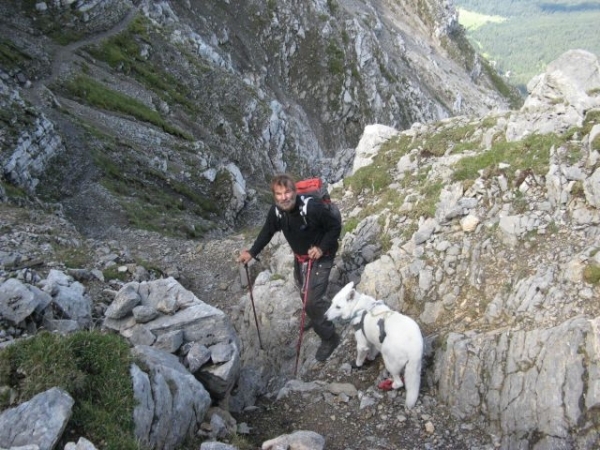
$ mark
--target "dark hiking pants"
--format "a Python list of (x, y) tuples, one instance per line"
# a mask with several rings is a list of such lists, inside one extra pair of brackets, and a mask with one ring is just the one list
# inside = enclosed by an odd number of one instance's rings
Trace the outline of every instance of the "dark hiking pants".
[[(312, 268), (309, 279), (308, 294), (306, 306), (306, 313), (311, 321), (313, 329), (322, 340), (328, 340), (334, 335), (335, 331), (333, 323), (325, 318), (325, 314), (331, 303), (327, 296), (327, 292), (329, 281), (329, 277), (333, 264), (333, 258), (324, 256), (312, 263)], [(307, 262), (301, 262), (296, 259), (294, 266), (294, 273), (296, 284), (299, 288), (302, 301), (304, 301), (304, 282), (309, 263)]]

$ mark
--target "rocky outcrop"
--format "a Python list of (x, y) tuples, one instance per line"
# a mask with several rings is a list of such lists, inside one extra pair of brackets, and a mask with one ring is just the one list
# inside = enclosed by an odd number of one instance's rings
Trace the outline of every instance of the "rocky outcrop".
[(170, 277), (149, 282), (132, 282), (124, 285), (117, 293), (114, 300), (106, 311), (102, 327), (118, 331), (134, 345), (152, 346), (153, 348), (180, 356), (186, 363), (188, 368), (204, 385), (214, 399), (225, 399), (238, 377), (240, 368), (240, 344), (236, 333), (224, 312), (201, 301), (191, 292), (182, 287), (176, 280)]
[[(202, 302), (171, 277), (150, 282), (134, 282), (124, 285), (106, 311), (105, 328), (119, 331), (130, 340), (135, 361), (131, 368), (131, 374), (136, 404), (133, 414), (136, 438), (148, 448), (157, 449), (175, 448), (188, 438), (195, 436), (203, 422), (209, 420), (207, 413), (212, 403), (219, 401), (226, 404), (232, 387), (239, 377), (240, 365), (239, 340), (226, 315), (221, 311)], [(91, 302), (82, 284), (62, 272), (52, 269), (47, 278), (36, 281), (40, 287), (12, 278), (0, 284), (0, 320), (8, 322), (13, 330), (11, 337), (2, 329), (3, 346), (16, 342), (15, 338), (34, 334), (39, 327), (67, 333), (91, 327)], [(0, 419), (4, 435), (0, 435), (0, 442), (16, 446), (34, 444), (51, 450), (59, 439), (69, 419), (74, 400), (65, 392), (62, 397), (69, 398), (70, 404), (54, 399), (56, 389), (2, 413)], [(40, 420), (39, 415), (52, 417), (51, 421)], [(38, 430), (37, 422), (46, 424)], [(87, 444), (77, 442), (78, 448)]]
[(210, 396), (203, 386), (179, 361), (177, 357), (159, 349), (146, 346), (136, 346), (133, 350), (133, 354), (145, 369), (141, 370), (137, 364), (133, 364), (131, 370), (135, 398), (137, 403), (133, 412), (136, 438), (148, 449), (162, 449), (177, 448), (185, 439), (194, 436), (203, 421), (211, 403)]
[[(527, 108), (504, 117), (450, 119), (434, 127), (418, 124), (394, 137), (395, 142), (413, 142), (404, 151), (390, 143), (362, 152), (392, 176), (391, 184), (378, 193), (368, 186), (362, 191), (351, 191), (356, 179), (344, 179), (345, 193), (340, 202), (347, 221), (353, 219), (357, 225), (343, 237), (333, 281), (340, 288), (348, 278), (356, 281), (358, 289), (417, 319), (431, 346), (426, 357), (426, 378), (457, 419), (472, 423), (483, 420), (501, 448), (589, 448), (588, 443), (599, 441), (600, 432), (594, 419), (600, 384), (598, 326), (600, 310), (594, 300), (600, 297), (600, 216), (596, 191), (599, 151), (594, 136), (600, 104), (600, 81), (585, 85), (587, 91), (575, 94), (575, 87), (593, 79), (598, 58), (575, 51), (576, 61), (587, 60), (591, 66), (572, 71), (570, 53), (549, 66), (549, 74), (562, 73), (560, 88), (550, 80), (552, 91), (565, 101), (539, 103), (534, 114)], [(274, 311), (260, 321), (272, 329), (298, 328), (286, 308), (295, 306), (290, 298), (293, 279), (273, 280), (275, 274), (291, 273), (283, 264), (287, 248), (274, 241), (268, 273), (261, 273), (255, 283), (255, 296), (258, 311)], [(447, 142), (448, 147), (434, 156), (430, 142), (440, 133), (459, 130), (463, 139)], [(457, 171), (486, 157), (489, 151), (498, 154), (464, 181), (456, 180)], [(516, 139), (511, 131), (529, 122), (537, 140)], [(582, 101), (588, 108), (572, 116), (572, 122), (565, 125), (564, 109), (576, 110)], [(554, 126), (539, 129), (531, 115), (557, 121)], [(265, 355), (253, 345), (244, 348), (247, 361)], [(577, 137), (562, 141), (560, 131), (568, 129)], [(434, 208), (413, 215), (425, 201)], [(512, 144), (521, 151), (511, 154), (502, 148)], [(244, 325), (252, 325), (247, 302)], [(428, 200), (429, 188), (438, 184), (439, 190)], [(311, 367), (309, 357), (301, 359), (305, 371)], [(251, 330), (241, 340), (255, 343)], [(461, 152), (451, 151), (461, 145), (474, 146)], [(545, 139), (551, 129), (558, 130), (553, 139)], [(534, 164), (533, 154), (545, 163), (540, 166)], [(421, 176), (419, 184), (403, 182)], [(551, 88), (537, 85), (537, 93)], [(409, 158), (397, 155), (407, 150)], [(275, 338), (267, 333), (266, 343)], [(306, 354), (312, 350), (308, 340)], [(568, 99), (578, 99), (572, 106)]]
[(545, 72), (533, 78), (528, 84), (527, 88), (529, 94), (520, 111), (513, 113), (506, 131), (506, 137), (509, 141), (521, 139), (527, 135), (538, 133), (563, 133), (573, 126), (581, 126), (587, 112), (591, 109), (598, 108), (597, 89), (600, 84), (600, 65), (596, 56), (589, 52), (582, 50), (570, 50), (548, 65)]
[(11, 126), (18, 130), (16, 133), (3, 136), (2, 141), (4, 149), (11, 148), (9, 152), (3, 150), (0, 154), (0, 163), (3, 178), (15, 186), (19, 187), (29, 193), (34, 194), (39, 183), (39, 178), (47, 169), (51, 160), (66, 150), (62, 138), (51, 121), (42, 113), (27, 105), (18, 92), (9, 86), (5, 81), (0, 78), (0, 107), (4, 110), (10, 110), (12, 115)]
[(452, 406), (454, 414), (462, 420), (473, 420), (485, 411), (487, 420), (495, 434), (502, 435), (502, 448), (526, 448), (532, 443), (534, 433), (536, 448), (558, 448), (598, 440), (599, 431), (594, 424), (594, 412), (600, 405), (600, 363), (598, 359), (600, 318), (591, 319), (582, 317), (568, 320), (555, 327), (541, 327), (527, 330), (511, 329), (482, 332), (449, 333), (445, 341), (446, 348), (436, 355), (436, 376), (442, 401)]
[[(65, 332), (86, 329), (91, 326), (92, 316), (92, 300), (86, 293), (86, 289), (83, 284), (74, 280), (70, 275), (52, 269), (45, 280), (29, 280), (25, 282), (12, 278), (5, 281), (0, 287), (0, 316), (14, 326), (21, 327), (25, 326), (31, 332), (35, 332), (39, 328), (43, 327), (48, 330)], [(33, 281), (39, 285), (29, 284)]]
[(53, 388), (35, 396), (30, 400), (5, 411), (0, 414), (0, 440), (2, 447), (15, 448), (22, 448), (26, 446), (31, 446), (41, 450), (51, 450), (55, 448), (72, 414), (73, 399), (69, 394), (58, 388)]

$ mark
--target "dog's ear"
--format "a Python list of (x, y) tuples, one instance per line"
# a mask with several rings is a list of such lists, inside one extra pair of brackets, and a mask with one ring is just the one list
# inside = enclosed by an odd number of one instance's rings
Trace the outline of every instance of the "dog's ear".
[(351, 290), (348, 295), (348, 300), (353, 300), (355, 296), (356, 292), (356, 290), (355, 289), (351, 289)]

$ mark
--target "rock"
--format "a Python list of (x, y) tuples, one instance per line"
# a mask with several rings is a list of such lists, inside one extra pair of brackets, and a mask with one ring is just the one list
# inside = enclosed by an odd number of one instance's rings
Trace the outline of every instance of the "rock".
[(3, 446), (16, 447), (34, 445), (41, 450), (51, 450), (55, 448), (72, 414), (72, 408), (75, 402), (68, 393), (58, 388), (51, 388), (14, 408), (10, 408), (0, 413), (0, 441)]
[(297, 431), (291, 434), (287, 434), (264, 442), (261, 448), (264, 450), (322, 450), (325, 446), (325, 439), (317, 433), (310, 431), (305, 431)]

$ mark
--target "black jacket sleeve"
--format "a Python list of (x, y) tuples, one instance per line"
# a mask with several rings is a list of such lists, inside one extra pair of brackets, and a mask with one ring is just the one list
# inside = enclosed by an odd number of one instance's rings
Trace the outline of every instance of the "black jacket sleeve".
[(262, 228), (253, 245), (249, 251), (253, 258), (257, 256), (271, 240), (275, 233), (280, 230), (279, 221), (276, 215), (276, 206), (273, 204), (267, 214), (265, 222)]

